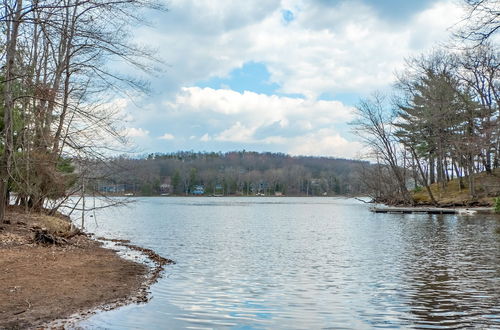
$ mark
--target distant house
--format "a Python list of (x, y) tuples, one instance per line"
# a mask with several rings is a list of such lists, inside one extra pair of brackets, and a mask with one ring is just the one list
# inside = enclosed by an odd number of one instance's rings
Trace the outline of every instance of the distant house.
[(224, 194), (224, 187), (220, 184), (216, 184), (214, 188), (214, 196), (223, 196)]
[(203, 195), (205, 192), (204, 187), (201, 185), (196, 185), (193, 187), (192, 194), (195, 195)]
[(259, 183), (257, 187), (257, 196), (265, 196), (269, 188), (269, 184), (267, 182), (263, 181)]
[(167, 195), (173, 192), (172, 190), (171, 179), (170, 177), (165, 177), (162, 184), (159, 185), (160, 194), (165, 195)]
[(124, 193), (125, 191), (125, 186), (122, 184), (105, 184), (103, 185), (99, 185), (98, 187), (98, 191), (102, 193)]
[(160, 188), (160, 193), (164, 193), (166, 194), (171, 193), (171, 185), (169, 184), (164, 184), (166, 183), (162, 184), (161, 184), (159, 188)]

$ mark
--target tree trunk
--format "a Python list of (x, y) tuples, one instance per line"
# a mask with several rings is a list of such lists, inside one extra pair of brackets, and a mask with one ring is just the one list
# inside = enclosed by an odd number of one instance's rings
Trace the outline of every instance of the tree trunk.
[(16, 78), (15, 67), (15, 63), (17, 48), (17, 42), (19, 27), (21, 20), (22, 0), (16, 0), (15, 13), (11, 13), (7, 16), (13, 16), (12, 21), (7, 23), (7, 36), (5, 62), (6, 60), (5, 69), (4, 98), (4, 129), (3, 133), (4, 147), (4, 152), (1, 158), (0, 165), (0, 222), (4, 221), (6, 206), (8, 202), (7, 197), (8, 183), (10, 175), (12, 157), (14, 149), (13, 142), (13, 120), (14, 100), (13, 93), (15, 89), (13, 82)]
[(417, 155), (415, 151), (411, 146), (410, 149), (415, 159), (417, 164), (424, 183), (425, 183), (425, 187), (432, 204), (435, 205), (437, 205), (438, 204), (434, 197), (429, 185), (428, 182), (427, 178), (424, 172), (420, 163)]
[(453, 166), (455, 170), (456, 175), (459, 181), (459, 191), (460, 191), (465, 188), (464, 187), (463, 180), (460, 172), (459, 171), (457, 164), (453, 161), (452, 160)]
[(473, 160), (471, 159), (469, 159), (468, 170), (468, 176), (469, 190), (470, 196), (473, 198), (471, 199), (476, 199), (476, 193), (474, 175), (474, 169)]

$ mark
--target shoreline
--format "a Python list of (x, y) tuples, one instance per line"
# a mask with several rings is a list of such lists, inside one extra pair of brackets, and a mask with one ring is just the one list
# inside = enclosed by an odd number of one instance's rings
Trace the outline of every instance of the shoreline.
[[(129, 241), (94, 237), (90, 234), (82, 233), (71, 235), (61, 232), (57, 232), (64, 244), (41, 245), (34, 242), (33, 235), (40, 227), (45, 227), (52, 232), (63, 225), (70, 229), (70, 221), (61, 217), (51, 217), (41, 214), (29, 214), (9, 210), (7, 216), (8, 224), (0, 224), (0, 273), (2, 277), (2, 283), (0, 287), (0, 328), (70, 327), (98, 312), (111, 310), (134, 303), (145, 303), (151, 299), (149, 289), (160, 277), (165, 265), (173, 263), (173, 261), (160, 256), (153, 251), (129, 243)], [(135, 259), (124, 257), (123, 252), (136, 251)], [(111, 246), (105, 246), (104, 242), (112, 242)], [(112, 248), (121, 246), (121, 251)]]
[(480, 207), (438, 207), (416, 206), (390, 206), (383, 204), (384, 206), (380, 207), (374, 206), (370, 207), (370, 211), (374, 213), (401, 213), (405, 214), (412, 213), (443, 214), (475, 215), (478, 214), (495, 214), (494, 208)]
[[(149, 288), (161, 278), (161, 273), (164, 269), (164, 265), (175, 264), (173, 260), (161, 256), (152, 250), (135, 245), (130, 243), (130, 240), (122, 239), (113, 239), (102, 237), (92, 237), (94, 234), (88, 234), (90, 239), (100, 243), (109, 242), (115, 245), (103, 247), (104, 249), (108, 249), (115, 252), (121, 259), (134, 262), (138, 264), (146, 266), (148, 270), (146, 275), (139, 289), (131, 292), (129, 296), (125, 298), (110, 302), (104, 302), (87, 310), (79, 311), (67, 317), (59, 318), (48, 322), (41, 325), (41, 327), (54, 328), (77, 327), (77, 323), (81, 322), (89, 318), (98, 313), (109, 311), (129, 305), (136, 304), (144, 304), (150, 301), (151, 298)], [(120, 252), (126, 251), (135, 251), (140, 253), (143, 261), (136, 261), (129, 257), (122, 256)], [(124, 247), (123, 251), (115, 250), (114, 247)], [(150, 264), (144, 261), (148, 260)]]
[[(494, 208), (494, 203), (493, 198), (473, 202), (469, 201), (440, 202), (435, 204), (428, 202), (416, 202), (414, 206), (403, 203), (394, 202), (383, 200), (379, 200), (371, 199), (370, 201), (362, 202), (369, 204), (376, 204), (383, 205), (389, 207), (404, 207), (413, 208), (430, 207), (452, 209), (459, 209), (457, 208), (466, 209), (485, 209), (490, 208), (492, 211)], [(358, 200), (361, 201), (359, 198), (353, 197)]]

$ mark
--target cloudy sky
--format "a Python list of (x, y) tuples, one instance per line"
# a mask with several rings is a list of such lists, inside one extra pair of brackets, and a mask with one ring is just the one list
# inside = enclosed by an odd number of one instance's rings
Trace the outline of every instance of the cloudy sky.
[(167, 3), (169, 12), (150, 15), (151, 27), (137, 29), (135, 39), (156, 49), (156, 53), (165, 63), (164, 69), (151, 79), (152, 94), (133, 101), (123, 99), (114, 101), (126, 114), (125, 131), (140, 153), (176, 151), (180, 150), (213, 151), (245, 150), (282, 152), (297, 155), (318, 155), (355, 158), (362, 154), (362, 146), (350, 132), (353, 109), (360, 97), (366, 96), (376, 90), (388, 90), (394, 78), (394, 72), (401, 68), (406, 57), (430, 50), (450, 37), (450, 29), (463, 16), (457, 0), (420, 0), (416, 1), (384, 0), (257, 0), (248, 1), (172, 0)]

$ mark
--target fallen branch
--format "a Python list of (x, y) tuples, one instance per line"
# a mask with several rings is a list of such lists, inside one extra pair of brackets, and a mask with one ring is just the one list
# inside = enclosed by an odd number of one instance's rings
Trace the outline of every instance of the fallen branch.
[(355, 199), (364, 203), (371, 204), (373, 203), (373, 199), (372, 201), (368, 201), (368, 202), (356, 197), (352, 197)]

